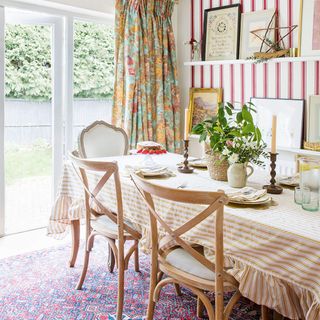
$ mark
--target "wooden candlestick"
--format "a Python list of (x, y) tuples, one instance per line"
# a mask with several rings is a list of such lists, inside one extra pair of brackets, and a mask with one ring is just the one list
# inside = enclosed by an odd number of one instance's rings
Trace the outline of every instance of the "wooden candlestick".
[(271, 169), (270, 174), (271, 176), (270, 185), (266, 185), (262, 188), (267, 189), (267, 192), (271, 194), (280, 194), (283, 192), (283, 188), (281, 186), (277, 186), (275, 176), (276, 178), (276, 167), (277, 153), (272, 153), (271, 151), (270, 156), (270, 161), (271, 159), (270, 167)]
[(178, 171), (182, 173), (193, 173), (194, 169), (190, 168), (188, 164), (189, 164), (188, 160), (188, 156), (189, 140), (184, 140), (184, 159), (185, 159), (183, 163), (185, 165), (178, 167)]

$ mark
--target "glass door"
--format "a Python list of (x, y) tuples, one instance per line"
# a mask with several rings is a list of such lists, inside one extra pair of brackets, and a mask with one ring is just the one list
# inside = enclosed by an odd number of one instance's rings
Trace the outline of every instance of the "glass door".
[(63, 150), (62, 135), (63, 75), (62, 70), (63, 51), (62, 46), (63, 20), (53, 16), (10, 9), (5, 9), (4, 16), (5, 20), (4, 31), (4, 87), (5, 93), (3, 98), (4, 108), (1, 131), (3, 135), (3, 141), (0, 145), (3, 154), (4, 172), (2, 178), (5, 186), (1, 196), (4, 200), (0, 231), (5, 234), (10, 234), (40, 228), (47, 225), (53, 198), (62, 165), (62, 154)]

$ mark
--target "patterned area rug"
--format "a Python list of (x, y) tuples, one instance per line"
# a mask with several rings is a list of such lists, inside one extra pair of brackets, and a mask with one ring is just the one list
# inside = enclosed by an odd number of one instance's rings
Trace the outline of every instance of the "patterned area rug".
[[(68, 320), (75, 319), (79, 320), (88, 319), (110, 320), (115, 318), (117, 295), (117, 272), (110, 274), (107, 270), (107, 243), (102, 239), (97, 239), (91, 258), (89, 269), (82, 291), (78, 291), (74, 289), (80, 275), (83, 257), (80, 253), (76, 268), (68, 268), (67, 263), (71, 247), (57, 247), (5, 259), (0, 261), (0, 320), (18, 319), (31, 320), (64, 319)], [(148, 302), (149, 270), (149, 256), (140, 254), (140, 273), (134, 273), (132, 264), (126, 273), (124, 319), (144, 319)], [(196, 299), (189, 290), (182, 289), (183, 295), (180, 297), (176, 296), (174, 288), (170, 284), (161, 292), (160, 300), (157, 304), (154, 319), (162, 319), (183, 320), (196, 319)], [(260, 318), (259, 307), (243, 298), (236, 306), (231, 317), (232, 320), (256, 320)], [(226, 302), (231, 295), (226, 294), (225, 298)], [(214, 298), (212, 294), (212, 301), (214, 304)]]

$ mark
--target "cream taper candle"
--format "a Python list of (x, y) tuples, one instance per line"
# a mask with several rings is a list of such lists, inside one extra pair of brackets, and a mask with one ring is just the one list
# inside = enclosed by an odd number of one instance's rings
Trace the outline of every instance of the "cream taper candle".
[(187, 109), (185, 109), (185, 119), (184, 134), (184, 140), (189, 140), (189, 110)]
[(274, 115), (272, 117), (272, 132), (271, 149), (271, 153), (275, 154), (276, 152), (276, 143), (277, 127), (277, 117), (278, 116)]

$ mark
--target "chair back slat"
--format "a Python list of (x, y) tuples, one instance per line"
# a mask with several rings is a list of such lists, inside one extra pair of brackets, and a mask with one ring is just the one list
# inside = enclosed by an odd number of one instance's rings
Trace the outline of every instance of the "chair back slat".
[[(119, 233), (123, 233), (124, 230), (134, 237), (139, 239), (141, 236), (138, 232), (129, 226), (124, 222), (123, 209), (121, 185), (120, 180), (118, 166), (116, 162), (96, 161), (80, 158), (76, 152), (71, 152), (70, 156), (76, 172), (79, 177), (85, 192), (86, 222), (90, 224), (91, 214), (99, 215), (104, 214), (116, 224), (118, 224)], [(117, 213), (115, 213), (99, 201), (97, 197), (103, 188), (113, 175), (114, 179), (117, 204)], [(87, 174), (88, 171), (95, 173), (99, 173), (104, 172), (104, 174), (92, 190), (89, 185), (89, 180)], [(98, 213), (93, 207), (93, 202), (99, 209)], [(81, 175), (78, 174), (77, 169), (78, 168), (81, 174)], [(124, 235), (119, 235), (119, 237)]]
[(208, 205), (210, 204), (221, 197), (225, 198), (222, 200), (228, 202), (228, 198), (223, 191), (214, 192), (202, 191), (196, 191), (179, 189), (175, 189), (152, 184), (145, 180), (139, 179), (140, 180), (139, 184), (144, 191), (153, 195), (170, 201), (186, 203), (193, 204), (199, 204)]
[[(215, 213), (217, 221), (217, 215), (222, 215), (222, 221), (223, 219), (223, 207), (229, 200), (223, 192), (214, 192), (194, 191), (178, 190), (164, 187), (153, 184), (141, 178), (134, 174), (131, 175), (132, 179), (148, 208), (149, 215), (156, 219), (168, 235), (165, 241), (161, 243), (160, 251), (173, 240), (199, 262), (206, 267), (215, 272), (216, 270), (216, 265), (207, 259), (184, 240), (180, 237), (198, 225), (204, 220)], [(175, 230), (174, 230), (164, 221), (159, 213), (155, 209), (153, 198), (154, 196), (162, 198), (167, 200), (187, 203), (207, 205), (207, 207), (190, 220)], [(216, 227), (216, 232), (219, 236), (219, 241), (223, 241), (223, 236), (221, 240), (221, 235), (223, 235), (223, 224), (219, 223)], [(218, 269), (223, 269), (223, 262), (219, 257), (217, 262), (222, 265)], [(223, 248), (223, 243), (220, 243), (219, 248)], [(157, 242), (159, 243), (158, 235), (157, 237)], [(220, 218), (217, 222), (221, 222)], [(152, 233), (156, 231), (152, 229)], [(219, 253), (220, 258), (221, 253)]]

